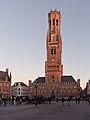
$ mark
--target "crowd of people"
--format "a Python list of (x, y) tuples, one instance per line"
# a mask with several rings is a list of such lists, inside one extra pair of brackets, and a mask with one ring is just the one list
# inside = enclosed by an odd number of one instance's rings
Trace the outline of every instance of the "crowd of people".
[[(36, 104), (34, 105), (40, 104), (44, 104), (42, 103), (47, 104), (49, 103), (50, 105), (52, 101), (56, 101), (57, 102), (61, 101), (61, 105), (63, 106), (65, 101), (67, 101), (69, 107), (70, 105), (70, 101), (72, 101), (73, 100), (72, 97), (71, 96), (67, 97), (67, 98), (62, 96), (61, 98), (55, 97), (50, 96), (52, 97), (43, 97), (42, 95), (38, 96), (34, 96), (34, 95), (31, 97), (30, 97), (27, 95), (26, 97), (22, 97), (16, 96), (18, 97), (12, 96), (8, 98), (1, 98), (0, 96), (0, 104), (1, 106), (14, 105), (21, 105), (22, 103), (31, 104)], [(79, 104), (82, 99), (83, 98), (77, 97), (74, 99), (74, 102), (75, 100), (76, 104)], [(88, 101), (88, 102), (90, 106), (90, 97), (86, 97), (88, 98), (83, 100)]]
[(22, 103), (23, 102), (21, 97), (16, 97), (12, 96), (8, 98), (1, 98), (0, 96), (0, 105), (3, 106), (12, 105), (17, 104), (18, 105)]

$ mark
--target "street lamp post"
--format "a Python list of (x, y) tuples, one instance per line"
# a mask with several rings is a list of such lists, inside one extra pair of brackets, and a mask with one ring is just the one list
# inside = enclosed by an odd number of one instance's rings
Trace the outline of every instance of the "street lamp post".
[(58, 90), (57, 92), (57, 103), (58, 101)]
[(38, 87), (36, 82), (35, 86), (36, 92), (35, 102), (35, 106), (37, 106), (37, 87)]

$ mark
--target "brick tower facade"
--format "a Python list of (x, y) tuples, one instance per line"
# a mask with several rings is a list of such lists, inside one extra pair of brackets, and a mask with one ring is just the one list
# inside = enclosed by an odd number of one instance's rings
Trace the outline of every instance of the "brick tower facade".
[(52, 11), (52, 9), (48, 15), (48, 29), (46, 41), (47, 49), (47, 59), (45, 63), (45, 77), (39, 77), (32, 83), (30, 79), (29, 82), (29, 87), (30, 93), (29, 93), (31, 97), (34, 96), (40, 96), (42, 95), (43, 97), (60, 98), (60, 100), (62, 96), (67, 97), (71, 96), (73, 98), (78, 97), (80, 94), (81, 89), (80, 86), (80, 80), (77, 80), (77, 81), (72, 77), (74, 76), (64, 76), (63, 73), (62, 56), (62, 41), (61, 37), (60, 30), (61, 19), (60, 12), (56, 10)]
[(45, 81), (48, 82), (57, 82), (61, 81), (61, 77), (63, 73), (62, 57), (62, 41), (60, 33), (60, 29), (61, 19), (60, 11), (54, 10), (56, 11), (52, 11), (52, 9), (48, 15), (48, 28), (46, 41), (47, 51), (47, 59), (45, 63)]

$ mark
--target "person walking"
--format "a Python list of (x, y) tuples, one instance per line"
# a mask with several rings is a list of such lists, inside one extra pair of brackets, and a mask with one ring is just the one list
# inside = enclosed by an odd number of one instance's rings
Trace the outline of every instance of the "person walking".
[(88, 99), (89, 105), (90, 107), (90, 96)]
[(64, 104), (65, 98), (63, 97), (62, 97), (61, 101), (62, 103), (62, 107)]
[(71, 98), (69, 96), (67, 100), (68, 100), (68, 106), (70, 106), (70, 102)]

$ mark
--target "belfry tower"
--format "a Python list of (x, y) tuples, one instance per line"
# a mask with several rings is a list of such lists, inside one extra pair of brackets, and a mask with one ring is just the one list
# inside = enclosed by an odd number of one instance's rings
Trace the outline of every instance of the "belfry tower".
[(62, 41), (60, 33), (60, 29), (61, 19), (60, 11), (54, 10), (53, 12), (52, 9), (48, 15), (48, 28), (46, 41), (47, 51), (47, 59), (45, 63), (45, 81), (48, 82), (59, 82), (61, 81), (61, 77), (63, 73), (62, 57)]

